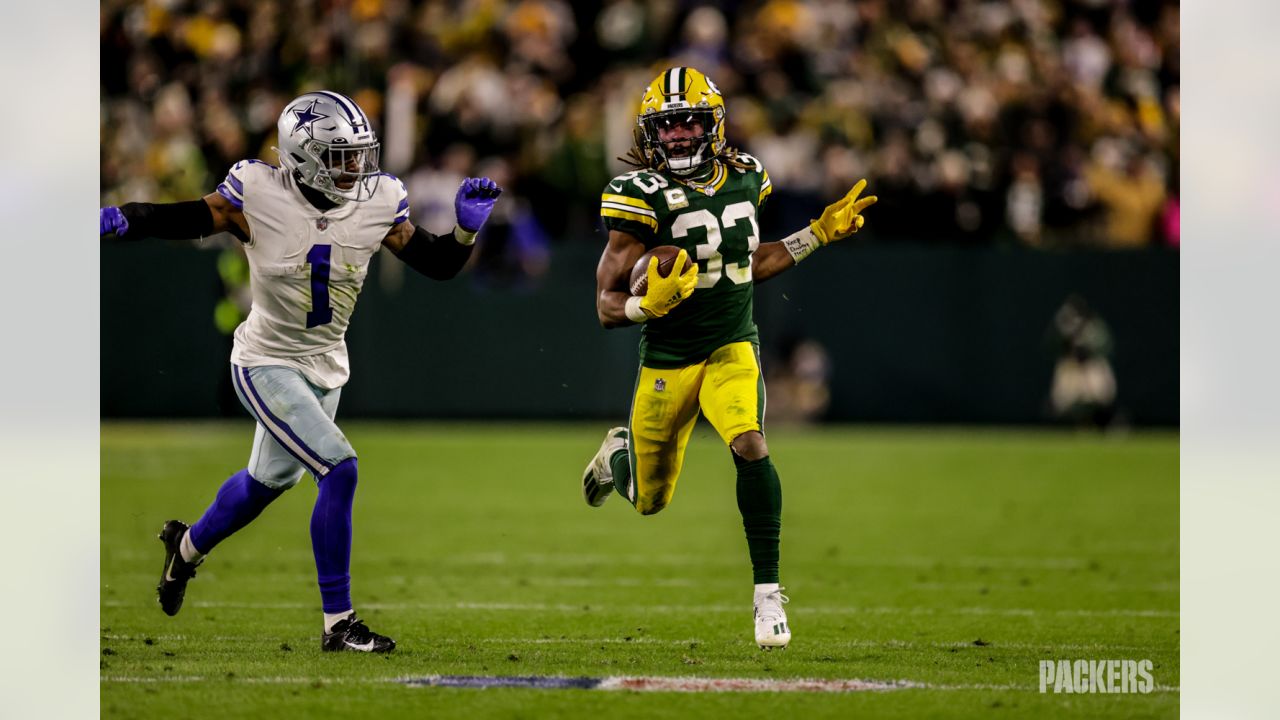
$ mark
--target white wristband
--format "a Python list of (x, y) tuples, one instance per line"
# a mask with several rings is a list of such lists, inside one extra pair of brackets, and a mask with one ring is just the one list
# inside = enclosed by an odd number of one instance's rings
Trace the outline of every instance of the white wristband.
[(626, 317), (637, 324), (645, 322), (650, 318), (641, 307), (641, 302), (643, 298), (640, 296), (632, 296), (627, 299), (625, 303), (624, 310)]
[(453, 234), (456, 241), (465, 246), (469, 246), (474, 244), (478, 232), (468, 232), (459, 226), (455, 225)]
[(814, 234), (810, 226), (805, 226), (803, 229), (781, 240), (785, 248), (793, 258), (794, 262), (798, 264), (818, 248), (821, 244)]

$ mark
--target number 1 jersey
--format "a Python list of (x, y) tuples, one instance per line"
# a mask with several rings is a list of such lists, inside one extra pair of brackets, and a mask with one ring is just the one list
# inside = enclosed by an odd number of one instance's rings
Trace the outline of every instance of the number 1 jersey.
[(655, 368), (683, 367), (703, 361), (721, 346), (738, 341), (759, 342), (753, 318), (752, 255), (760, 242), (756, 212), (773, 189), (767, 173), (757, 158), (739, 153), (736, 158), (748, 167), (742, 169), (716, 159), (710, 176), (703, 184), (677, 180), (668, 172), (636, 171), (617, 176), (603, 191), (600, 213), (606, 230), (618, 230), (635, 236), (649, 248), (667, 244), (682, 247), (699, 266), (699, 281), (694, 293), (665, 316), (644, 323), (640, 348), (642, 365)]
[(383, 173), (371, 198), (364, 202), (350, 202), (321, 212), (303, 196), (291, 172), (256, 160), (244, 160), (234, 165), (217, 191), (244, 213), (251, 235), (243, 245), (250, 265), (252, 305), (248, 318), (235, 330), (231, 362), (243, 367), (282, 365), (298, 369), (314, 384), (327, 389), (341, 387), (350, 376), (345, 334), (371, 260), (392, 227), (410, 216), (405, 186), (398, 178)]

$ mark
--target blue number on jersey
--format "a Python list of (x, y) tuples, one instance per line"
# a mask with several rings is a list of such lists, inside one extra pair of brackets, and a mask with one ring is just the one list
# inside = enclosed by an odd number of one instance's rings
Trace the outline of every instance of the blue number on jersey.
[(306, 313), (306, 327), (311, 328), (326, 324), (333, 320), (333, 311), (330, 304), (328, 283), (330, 274), (331, 245), (313, 245), (308, 252), (307, 260), (311, 265), (311, 278), (310, 282), (312, 298), (312, 309)]

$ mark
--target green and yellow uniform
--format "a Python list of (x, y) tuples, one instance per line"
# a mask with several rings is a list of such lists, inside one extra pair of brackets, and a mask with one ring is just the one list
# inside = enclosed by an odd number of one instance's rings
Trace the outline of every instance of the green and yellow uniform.
[(603, 190), (600, 213), (606, 228), (631, 234), (650, 248), (666, 244), (681, 247), (700, 265), (697, 289), (667, 315), (644, 323), (640, 348), (641, 364), (630, 417), (632, 494), (628, 497), (643, 514), (659, 511), (670, 501), (699, 407), (727, 444), (744, 432), (762, 429), (765, 395), (759, 364), (758, 335), (752, 314), (753, 300), (752, 255), (759, 243), (758, 210), (773, 189), (766, 171), (756, 158), (739, 153), (740, 168), (715, 159), (700, 182), (677, 178), (672, 173), (641, 170), (618, 176)]
[[(635, 238), (647, 248), (674, 244), (698, 266), (660, 277), (652, 258), (646, 268), (650, 291), (643, 297), (619, 297), (626, 258), (634, 256), (635, 242), (612, 236), (597, 273), (601, 294), (596, 308), (606, 328), (622, 325), (621, 318), (643, 324), (639, 370), (627, 427), (612, 427), (582, 475), (583, 499), (598, 508), (617, 490), (642, 514), (655, 514), (671, 502), (688, 440), (700, 409), (731, 449), (736, 472), (736, 496), (752, 567), (754, 638), (762, 649), (786, 647), (791, 639), (779, 577), (782, 500), (781, 481), (762, 436), (765, 396), (760, 368), (757, 330), (753, 320), (753, 256), (760, 244), (757, 213), (773, 187), (759, 160), (728, 147), (725, 135), (726, 105), (714, 82), (693, 67), (667, 67), (646, 87), (637, 110), (634, 143), (624, 159), (642, 169), (616, 177), (602, 192), (601, 215), (606, 228)], [(877, 201), (875, 196), (857, 199), (867, 182), (863, 180), (803, 229), (764, 247), (762, 270), (771, 277), (801, 261), (819, 247), (853, 234), (865, 223), (859, 212)]]

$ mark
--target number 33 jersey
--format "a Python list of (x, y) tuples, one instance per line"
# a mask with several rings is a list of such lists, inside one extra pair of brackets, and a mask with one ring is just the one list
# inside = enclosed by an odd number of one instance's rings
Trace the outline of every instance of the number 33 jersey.
[(648, 249), (665, 244), (682, 247), (699, 266), (699, 282), (691, 296), (662, 318), (651, 319), (643, 325), (640, 349), (642, 365), (654, 368), (683, 367), (703, 361), (722, 345), (742, 341), (759, 342), (753, 316), (752, 255), (760, 242), (756, 212), (773, 189), (767, 173), (757, 158), (741, 153), (736, 156), (747, 168), (738, 168), (716, 159), (711, 175), (704, 183), (680, 181), (668, 172), (636, 171), (617, 176), (603, 191), (600, 210), (605, 229), (623, 231), (641, 240)]
[(235, 330), (231, 362), (242, 367), (281, 365), (298, 369), (314, 384), (327, 389), (340, 388), (350, 376), (345, 334), (371, 260), (392, 227), (409, 219), (406, 188), (398, 178), (383, 173), (371, 198), (364, 202), (351, 202), (321, 212), (304, 197), (290, 171), (257, 160), (244, 160), (234, 165), (217, 191), (244, 213), (251, 234), (244, 246), (250, 268), (252, 307), (246, 320)]

